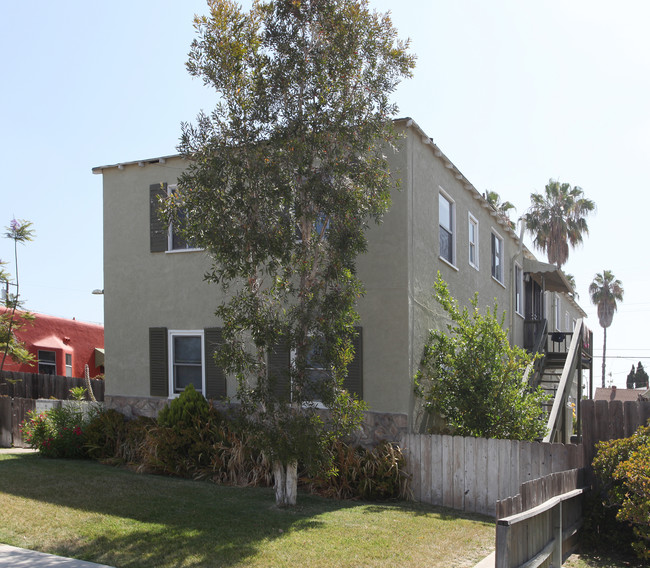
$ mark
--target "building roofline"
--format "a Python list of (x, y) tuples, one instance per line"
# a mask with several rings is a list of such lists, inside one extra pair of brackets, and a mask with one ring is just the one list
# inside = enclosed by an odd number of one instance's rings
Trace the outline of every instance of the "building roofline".
[(120, 162), (115, 164), (105, 165), (94, 167), (92, 169), (92, 174), (102, 174), (104, 170), (116, 168), (122, 170), (125, 166), (136, 165), (140, 167), (151, 164), (164, 164), (167, 160), (181, 157), (181, 154), (173, 154), (160, 157), (150, 158), (142, 160), (137, 160), (124, 162)]
[(484, 193), (481, 193), (462, 173), (433, 140), (424, 131), (413, 119), (409, 117), (394, 119), (394, 123), (402, 123), (408, 128), (412, 128), (421, 138), (422, 143), (430, 147), (435, 156), (443, 162), (446, 168), (450, 170), (454, 176), (470, 194), (473, 198), (479, 202), (489, 213), (495, 220), (515, 241), (519, 242), (520, 238), (510, 224), (510, 220), (497, 212), (493, 205), (488, 201)]

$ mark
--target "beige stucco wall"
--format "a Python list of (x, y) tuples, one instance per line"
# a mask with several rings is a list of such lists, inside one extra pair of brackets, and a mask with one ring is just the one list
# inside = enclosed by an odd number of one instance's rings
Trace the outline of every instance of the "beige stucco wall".
[(123, 169), (113, 168), (104, 170), (104, 292), (105, 306), (106, 392), (113, 395), (144, 396), (149, 395), (149, 354), (148, 333), (149, 327), (163, 326), (168, 328), (197, 330), (215, 324), (213, 313), (216, 305), (216, 289), (203, 282), (202, 276), (209, 265), (206, 255), (201, 252), (163, 253), (150, 254), (149, 199), (149, 185), (158, 182), (174, 183), (185, 163), (179, 159), (168, 159), (165, 164), (125, 165)]
[[(420, 130), (404, 121), (397, 124), (405, 134), (397, 152), (388, 151), (392, 173), (401, 180), (401, 189), (392, 193), (392, 206), (382, 224), (368, 229), (368, 252), (358, 259), (358, 271), (367, 291), (358, 304), (363, 328), (363, 363), (364, 397), (371, 410), (412, 414), (415, 407), (412, 383), (429, 329), (444, 326), (444, 316), (434, 300), (432, 287), (438, 270), (449, 284), (451, 292), (463, 304), (478, 291), (480, 306), (493, 305), (495, 297), (501, 310), (508, 311), (506, 322), (516, 343), (521, 343), (523, 335), (523, 317), (516, 315), (511, 318), (513, 295), (513, 258), (519, 254), (519, 243), (490, 212), (479, 195), (435, 147), (427, 143)], [(149, 396), (149, 360), (148, 329), (157, 326), (180, 330), (197, 330), (220, 325), (213, 314), (220, 298), (218, 285), (204, 283), (202, 276), (209, 266), (209, 260), (203, 252), (151, 253), (149, 247), (149, 185), (161, 182), (174, 183), (186, 164), (179, 158), (167, 158), (165, 163), (125, 164), (122, 168), (110, 167), (103, 169), (104, 187), (104, 228), (106, 391), (108, 395)], [(455, 262), (453, 268), (439, 257), (438, 196), (441, 187), (455, 203)], [(504, 241), (504, 284), (497, 283), (491, 276), (490, 234), (495, 229)], [(479, 220), (479, 271), (468, 263), (468, 211)], [(235, 394), (234, 381), (228, 383), (228, 396)]]

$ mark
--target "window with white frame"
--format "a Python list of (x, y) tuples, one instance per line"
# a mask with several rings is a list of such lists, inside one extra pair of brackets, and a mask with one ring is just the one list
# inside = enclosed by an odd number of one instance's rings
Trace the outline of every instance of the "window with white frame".
[(554, 325), (556, 331), (560, 331), (560, 316), (561, 312), (560, 299), (557, 293), (554, 296)]
[(72, 354), (68, 353), (66, 354), (65, 355), (65, 368), (66, 366), (65, 372), (65, 376), (68, 377), (72, 377)]
[[(320, 402), (322, 398), (318, 391), (320, 386), (326, 378), (331, 375), (331, 371), (322, 361), (322, 357), (316, 344), (313, 342), (308, 352), (305, 370), (306, 374), (305, 389), (305, 393), (304, 400), (310, 400), (314, 402)], [(296, 355), (295, 350), (291, 350), (291, 360), (293, 365)]]
[(43, 374), (56, 375), (56, 353), (53, 351), (42, 350), (38, 350), (38, 373)]
[(470, 213), (468, 213), (468, 232), (469, 254), (469, 264), (478, 270), (479, 267), (479, 221)]
[[(196, 250), (196, 247), (189, 241), (183, 238), (175, 228), (174, 224), (170, 224), (168, 238), (168, 251), (181, 250)], [(177, 224), (184, 224), (185, 218), (185, 212), (179, 210)], [(170, 195), (176, 192), (178, 186), (174, 185), (168, 185), (168, 194)]]
[(493, 231), (491, 234), (491, 271), (492, 277), (496, 279), (499, 282), (503, 284), (504, 280), (504, 245), (502, 237)]
[(205, 375), (203, 331), (169, 331), (169, 374), (170, 386), (169, 391), (172, 396), (180, 394), (191, 383), (198, 392), (205, 392)]
[(454, 252), (455, 248), (454, 235), (454, 201), (447, 195), (440, 190), (439, 197), (439, 256), (451, 264), (455, 264)]
[(523, 272), (522, 268), (519, 264), (515, 263), (514, 268), (514, 279), (515, 309), (516, 313), (523, 316), (524, 312), (524, 304), (523, 291), (524, 289)]

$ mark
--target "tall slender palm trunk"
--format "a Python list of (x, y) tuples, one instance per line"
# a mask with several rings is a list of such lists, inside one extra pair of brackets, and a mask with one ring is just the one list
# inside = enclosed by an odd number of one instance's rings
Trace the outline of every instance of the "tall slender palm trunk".
[(605, 385), (606, 367), (606, 343), (607, 327), (603, 328), (604, 332), (603, 349), (602, 374), (602, 388), (605, 388), (606, 384)]

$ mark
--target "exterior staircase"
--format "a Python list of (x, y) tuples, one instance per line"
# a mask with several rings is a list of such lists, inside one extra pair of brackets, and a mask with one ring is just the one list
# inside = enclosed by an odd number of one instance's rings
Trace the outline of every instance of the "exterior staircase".
[[(592, 334), (581, 319), (576, 322), (573, 332), (548, 332), (546, 319), (527, 322), (528, 327), (526, 331), (527, 349), (538, 356), (525, 373), (530, 386), (533, 390), (539, 386), (551, 397), (545, 405), (547, 417), (547, 433), (543, 441), (569, 443), (573, 434), (573, 412), (579, 412), (577, 401), (582, 395), (583, 370), (589, 370), (592, 374)], [(570, 397), (575, 402), (573, 407), (569, 406)]]

